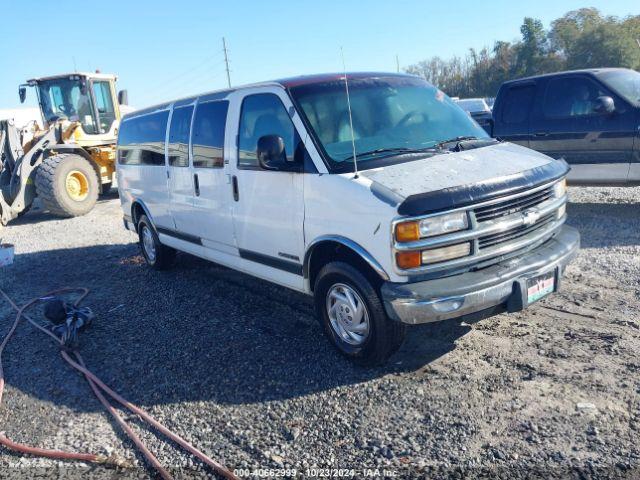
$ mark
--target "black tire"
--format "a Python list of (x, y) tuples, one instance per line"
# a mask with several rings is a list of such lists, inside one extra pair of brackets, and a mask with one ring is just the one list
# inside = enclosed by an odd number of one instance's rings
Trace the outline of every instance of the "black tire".
[[(137, 226), (137, 230), (139, 238), (139, 243), (142, 254), (148, 265), (157, 270), (165, 270), (169, 268), (173, 265), (175, 259), (176, 253), (175, 249), (161, 244), (155, 229), (146, 215), (142, 215), (139, 220)], [(144, 235), (150, 235), (150, 240), (153, 244), (153, 251), (145, 246)]]
[(100, 195), (103, 196), (108, 195), (110, 192), (112, 188), (113, 184), (113, 182), (108, 182), (110, 183), (102, 183), (100, 187)]
[[(340, 262), (331, 262), (323, 267), (317, 277), (314, 289), (314, 298), (317, 315), (323, 326), (326, 334), (340, 353), (359, 364), (366, 366), (373, 366), (382, 364), (394, 353), (400, 348), (405, 336), (406, 328), (404, 324), (389, 319), (378, 294), (371, 282), (357, 269), (348, 263)], [(345, 285), (354, 290), (363, 301), (368, 315), (368, 332), (360, 344), (355, 345), (345, 341), (332, 325), (329, 315), (327, 297), (331, 289), (340, 285)]]
[[(44, 159), (36, 172), (36, 194), (41, 198), (44, 208), (48, 210), (53, 214), (63, 217), (74, 217), (84, 215), (91, 211), (94, 207), (98, 197), (99, 187), (97, 174), (88, 160), (78, 154), (57, 154)], [(86, 180), (86, 184), (82, 187), (81, 199), (74, 199), (69, 192), (67, 186), (68, 175), (73, 175), (75, 171)]]

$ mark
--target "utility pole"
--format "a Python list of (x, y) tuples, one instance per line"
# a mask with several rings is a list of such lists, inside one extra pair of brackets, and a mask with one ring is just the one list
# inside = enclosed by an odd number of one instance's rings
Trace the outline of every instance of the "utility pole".
[(228, 83), (228, 87), (231, 88), (230, 72), (229, 67), (228, 56), (225, 37), (223, 37), (222, 40), (223, 44), (224, 58), (226, 67), (226, 71)]
[(396, 53), (396, 61), (397, 73), (400, 73), (400, 68), (399, 57)]

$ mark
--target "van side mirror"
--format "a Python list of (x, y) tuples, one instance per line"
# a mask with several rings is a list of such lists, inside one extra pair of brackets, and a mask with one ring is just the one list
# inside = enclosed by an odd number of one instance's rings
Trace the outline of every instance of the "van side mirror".
[(121, 105), (128, 105), (128, 91), (126, 90), (120, 90), (118, 93), (118, 103)]
[(282, 137), (278, 135), (265, 135), (260, 137), (257, 143), (257, 155), (260, 166), (266, 170), (272, 170), (276, 171), (281, 170), (287, 170), (287, 159), (285, 149), (284, 141)]
[(20, 86), (19, 89), (19, 95), (20, 103), (24, 103), (26, 98), (26, 87), (24, 86)]
[(610, 114), (615, 111), (615, 107), (614, 100), (609, 96), (601, 96), (596, 98), (593, 108), (594, 112), (600, 114)]

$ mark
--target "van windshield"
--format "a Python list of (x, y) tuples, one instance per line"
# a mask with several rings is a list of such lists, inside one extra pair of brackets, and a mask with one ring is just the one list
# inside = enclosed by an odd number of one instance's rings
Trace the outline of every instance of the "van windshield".
[[(441, 142), (457, 138), (488, 138), (486, 132), (463, 110), (441, 91), (418, 77), (390, 76), (348, 78), (354, 137), (359, 169), (365, 169), (380, 165), (379, 159), (417, 151), (436, 149)], [(301, 85), (290, 88), (291, 95), (300, 108), (322, 149), (330, 168), (335, 171), (348, 171), (353, 168), (352, 137), (344, 78), (337, 78), (327, 81)]]

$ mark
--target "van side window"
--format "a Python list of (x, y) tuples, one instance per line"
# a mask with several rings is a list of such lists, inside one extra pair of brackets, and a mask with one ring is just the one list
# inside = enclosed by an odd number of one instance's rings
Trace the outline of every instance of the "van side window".
[(502, 112), (502, 121), (506, 124), (519, 124), (527, 122), (529, 118), (529, 114), (535, 90), (535, 85), (528, 85), (524, 86), (515, 86), (510, 88), (507, 92), (504, 98)]
[(563, 78), (554, 78), (549, 81), (545, 94), (543, 109), (544, 117), (576, 117), (594, 114), (594, 106), (597, 98), (607, 94), (599, 85), (587, 78), (581, 77), (567, 77)]
[(239, 136), (238, 165), (242, 168), (259, 168), (259, 164), (256, 151), (259, 138), (266, 135), (278, 135), (283, 138), (287, 158), (292, 161), (299, 139), (294, 126), (281, 100), (275, 94), (256, 94), (248, 96), (243, 100), (240, 119)]
[(171, 120), (169, 136), (168, 155), (169, 165), (176, 167), (187, 167), (189, 163), (188, 149), (191, 121), (193, 110), (193, 106), (174, 108)]
[(127, 119), (121, 123), (118, 139), (118, 160), (121, 165), (140, 165), (165, 166), (165, 138), (169, 112), (163, 111), (156, 113)]
[(193, 128), (192, 141), (193, 166), (197, 168), (219, 168), (223, 167), (224, 161), (224, 147), (225, 129), (228, 106), (228, 101), (216, 101), (198, 104), (196, 109)]

